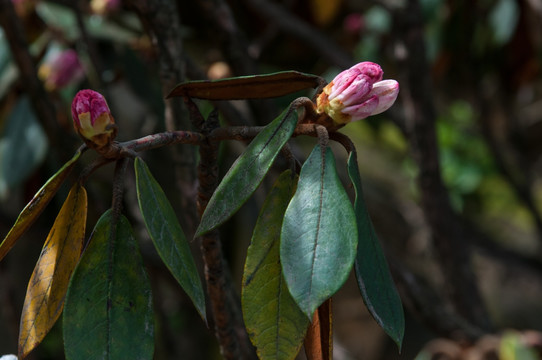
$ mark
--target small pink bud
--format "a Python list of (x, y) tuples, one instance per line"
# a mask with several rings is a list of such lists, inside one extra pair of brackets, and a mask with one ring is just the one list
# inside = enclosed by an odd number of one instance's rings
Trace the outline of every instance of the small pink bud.
[(399, 85), (397, 81), (393, 80), (382, 80), (383, 72), (379, 65), (371, 62), (362, 62), (338, 74), (323, 90), (317, 99), (317, 113), (321, 114), (325, 113), (338, 125), (343, 125), (347, 123), (365, 118), (369, 116), (378, 114), (388, 109), (395, 101), (399, 92)]
[(39, 73), (41, 79), (44, 80), (45, 86), (48, 90), (53, 90), (62, 88), (70, 84), (75, 83), (83, 79), (84, 75), (84, 70), (79, 60), (77, 52), (69, 48), (68, 50), (62, 51), (52, 55), (40, 66)]
[(364, 26), (364, 20), (362, 15), (358, 13), (352, 13), (348, 15), (344, 19), (343, 23), (343, 27), (344, 31), (348, 34), (355, 35), (359, 35), (362, 30)]
[(102, 147), (108, 145), (116, 136), (117, 130), (114, 119), (112, 115), (105, 99), (101, 94), (92, 90), (86, 89), (78, 92), (75, 96), (71, 107), (74, 124), (74, 128), (90, 147)]

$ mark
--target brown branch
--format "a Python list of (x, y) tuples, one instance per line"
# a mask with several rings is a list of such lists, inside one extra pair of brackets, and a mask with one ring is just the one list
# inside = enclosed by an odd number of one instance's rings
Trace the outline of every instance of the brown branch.
[(149, 150), (169, 145), (178, 144), (184, 144), (199, 145), (205, 137), (201, 133), (186, 131), (174, 131), (170, 132), (166, 132), (149, 135), (141, 138), (118, 144), (119, 146), (135, 152), (140, 152)]
[[(202, 254), (205, 266), (205, 275), (214, 323), (215, 333), (220, 345), (221, 352), (225, 359), (237, 360), (255, 358), (255, 354), (245, 330), (241, 315), (239, 300), (235, 301), (234, 291), (222, 249), (218, 231), (214, 230), (200, 237)], [(198, 175), (199, 181), (197, 207), (199, 216), (201, 217), (208, 203), (218, 184), (218, 142), (206, 140), (200, 146), (200, 163), (198, 167)], [(218, 124), (218, 117), (216, 111), (207, 119), (203, 133), (210, 133)]]

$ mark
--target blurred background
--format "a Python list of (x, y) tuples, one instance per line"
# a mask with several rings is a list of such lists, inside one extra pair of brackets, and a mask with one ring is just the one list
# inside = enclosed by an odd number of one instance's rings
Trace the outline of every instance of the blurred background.
[[(340, 129), (356, 143), (369, 210), (390, 265), (406, 311), (406, 334), (401, 354), (367, 312), (353, 276), (334, 297), (335, 359), (539, 359), (542, 347), (542, 121), (542, 0), (192, 0), (102, 0), (78, 1), (0, 0), (0, 236), (5, 237), (20, 211), (42, 184), (67, 161), (81, 144), (73, 129), (70, 111), (71, 100), (78, 89), (91, 88), (105, 94), (120, 130), (118, 140), (127, 140), (166, 130), (192, 128), (181, 100), (163, 100), (175, 84), (188, 80), (209, 79), (292, 70), (320, 75), (329, 81), (339, 72), (362, 60), (380, 63), (387, 78), (398, 80), (402, 88), (397, 102), (389, 111)], [(190, 302), (154, 252), (138, 211), (133, 175), (126, 177), (125, 210), (141, 244), (153, 287), (156, 315), (156, 359), (220, 359), (214, 333), (205, 327)], [(64, 186), (43, 214), (0, 264), (0, 354), (16, 353), (19, 320), (27, 283), (47, 234), (70, 186)], [(190, 239), (197, 224), (195, 204), (197, 149), (184, 145), (149, 151), (143, 155), (172, 202)], [(224, 250), (237, 292), (239, 292), (246, 250), (260, 205), (275, 176), (271, 173), (249, 203), (221, 229)], [(266, 101), (197, 102), (203, 115), (218, 107), (222, 125), (264, 125), (275, 117), (296, 97), (314, 95), (309, 91)], [(112, 167), (105, 167), (88, 179), (89, 211), (87, 234), (111, 202)], [(29, 359), (64, 359), (59, 323)], [(220, 172), (224, 174), (246, 144), (225, 141), (220, 148)], [(315, 143), (313, 138), (296, 138), (290, 142), (296, 157), (302, 161)], [(346, 153), (339, 147), (332, 147), (340, 168), (344, 169)], [(96, 157), (89, 152), (84, 155), (74, 175)], [(193, 240), (194, 257), (200, 259), (198, 243)], [(287, 163), (279, 158), (276, 166), (277, 174)]]

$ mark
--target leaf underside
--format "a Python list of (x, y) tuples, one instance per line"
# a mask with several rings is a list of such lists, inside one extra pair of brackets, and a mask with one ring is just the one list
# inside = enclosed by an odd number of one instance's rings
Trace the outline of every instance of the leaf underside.
[(286, 211), (282, 227), (280, 256), (285, 278), (291, 294), (307, 317), (311, 319), (316, 308), (335, 293), (346, 280), (352, 268), (355, 257), (357, 244), (357, 231), (355, 215), (349, 199), (338, 177), (332, 152), (329, 148), (317, 145), (303, 166), (301, 172), (297, 190)]
[(203, 215), (199, 226), (196, 232), (197, 237), (217, 227), (228, 219), (244, 204), (257, 188), (270, 168), (279, 152), (291, 136), (297, 124), (297, 112), (293, 102), (287, 109), (268, 125), (253, 140), (244, 152), (235, 162), (224, 177), (211, 198)]
[(41, 187), (31, 200), (20, 213), (15, 223), (6, 236), (0, 245), (0, 261), (1, 261), (17, 241), (39, 216), (46, 206), (56, 193), (72, 169), (75, 163), (82, 153), (78, 150), (75, 155), (56, 173)]
[(319, 77), (314, 75), (302, 73), (295, 71), (285, 71), (276, 73), (261, 75), (246, 76), (216, 80), (211, 80), (193, 81), (179, 84), (171, 91), (167, 98), (182, 96), (212, 100), (225, 100), (256, 99), (277, 97), (285, 95), (309, 88), (315, 88), (322, 84), (323, 80)]
[(81, 254), (85, 233), (87, 209), (87, 199), (86, 190), (77, 182), (72, 188), (53, 225), (42, 250), (41, 254), (29, 281), (22, 313), (19, 337), (19, 358), (23, 358), (39, 344), (54, 325), (62, 312), (64, 300), (70, 278)]
[(355, 273), (362, 296), (367, 307), (375, 320), (396, 343), (400, 351), (404, 334), (405, 321), (402, 304), (392, 278), (381, 246), (372, 223), (363, 198), (362, 185), (357, 160), (356, 152), (351, 152), (348, 161), (348, 173), (356, 192), (355, 205), (355, 210), (359, 235), (358, 249), (355, 264)]
[(285, 284), (280, 263), (280, 234), (283, 216), (287, 206), (295, 190), (296, 180), (290, 171), (286, 171), (279, 176), (264, 203), (256, 224), (247, 254), (242, 285), (242, 304), (243, 316), (248, 333), (252, 342), (256, 347), (259, 359), (264, 360), (272, 359), (283, 360), (295, 359), (300, 349), (309, 321), (292, 298)]
[(63, 333), (66, 358), (70, 360), (119, 359), (152, 359), (154, 350), (154, 322), (150, 282), (143, 265), (139, 249), (128, 221), (122, 214), (115, 225), (111, 210), (107, 210), (99, 220), (94, 229), (90, 242), (73, 274), (66, 298), (63, 320)]
[(137, 195), (140, 208), (147, 229), (158, 253), (170, 271), (191, 299), (202, 318), (206, 320), (204, 291), (190, 248), (180, 224), (177, 219), (175, 212), (162, 189), (150, 172), (148, 167), (142, 159), (136, 158), (134, 165), (136, 177)]

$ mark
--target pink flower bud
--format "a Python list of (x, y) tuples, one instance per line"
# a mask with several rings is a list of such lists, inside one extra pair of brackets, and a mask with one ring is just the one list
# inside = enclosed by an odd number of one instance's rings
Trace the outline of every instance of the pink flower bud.
[(383, 72), (379, 65), (371, 62), (362, 62), (338, 74), (323, 90), (317, 99), (317, 113), (321, 114), (325, 113), (338, 125), (343, 125), (349, 122), (363, 119), (369, 116), (378, 114), (388, 109), (395, 101), (399, 92), (399, 85), (397, 81), (393, 80), (382, 80)]
[(84, 75), (84, 70), (80, 62), (76, 51), (71, 49), (70, 49), (56, 53), (50, 56), (40, 68), (39, 73), (41, 79), (44, 80), (45, 86), (48, 90), (53, 90), (62, 88), (70, 84), (75, 83), (83, 79)]
[(105, 99), (101, 94), (92, 90), (86, 89), (78, 92), (75, 96), (71, 107), (74, 124), (74, 128), (90, 147), (102, 147), (108, 145), (116, 136), (117, 130), (114, 119), (112, 115)]

